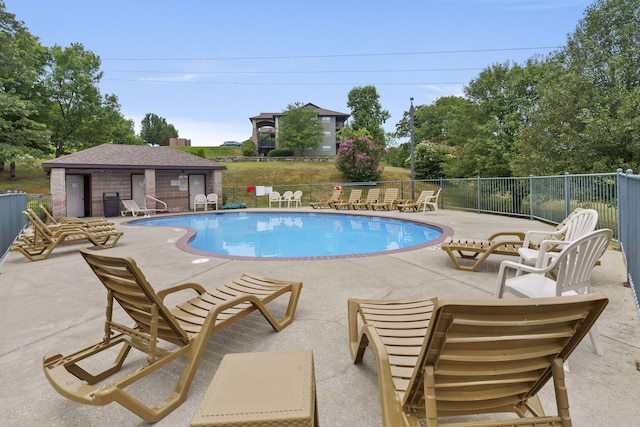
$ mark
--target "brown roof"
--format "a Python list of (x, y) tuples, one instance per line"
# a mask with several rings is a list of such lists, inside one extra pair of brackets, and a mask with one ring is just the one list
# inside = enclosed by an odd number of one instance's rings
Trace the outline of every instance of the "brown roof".
[[(346, 113), (343, 113), (330, 110), (324, 109), (315, 105), (316, 104), (308, 103), (302, 107), (311, 107), (317, 112), (319, 116), (330, 116), (341, 117), (346, 120), (350, 115)], [(280, 112), (278, 113), (260, 113), (258, 116), (250, 117), (250, 120), (270, 119), (273, 120), (277, 116), (281, 116), (285, 113)]]
[(104, 144), (48, 161), (43, 163), (43, 167), (47, 172), (52, 168), (90, 169), (95, 168), (118, 169), (184, 169), (188, 170), (199, 169), (226, 169), (226, 166), (207, 159), (184, 152), (172, 147), (155, 147), (136, 145)]

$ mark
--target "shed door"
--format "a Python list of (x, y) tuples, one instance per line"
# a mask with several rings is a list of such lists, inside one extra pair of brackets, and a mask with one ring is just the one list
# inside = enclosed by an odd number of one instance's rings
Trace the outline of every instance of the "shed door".
[(132, 174), (131, 179), (131, 184), (132, 188), (131, 189), (132, 199), (140, 206), (146, 206), (145, 182), (144, 178), (146, 177), (142, 174)]
[(189, 175), (189, 209), (192, 210), (194, 201), (195, 195), (200, 194), (205, 194), (205, 175), (197, 174), (199, 175)]
[(85, 217), (84, 192), (84, 176), (80, 175), (66, 175), (66, 196), (67, 212), (66, 216), (75, 217)]

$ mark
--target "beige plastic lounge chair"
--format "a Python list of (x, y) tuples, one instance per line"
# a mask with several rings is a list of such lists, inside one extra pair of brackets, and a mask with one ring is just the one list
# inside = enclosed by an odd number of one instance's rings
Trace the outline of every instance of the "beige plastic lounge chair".
[(272, 203), (277, 203), (279, 208), (280, 206), (281, 208), (281, 203), (282, 199), (280, 193), (276, 191), (273, 191), (269, 193), (269, 208), (273, 207), (272, 206)]
[(302, 203), (302, 198), (303, 192), (300, 190), (298, 190), (293, 193), (293, 199), (294, 207), (301, 207)]
[[(548, 251), (548, 247), (557, 243), (551, 239), (541, 242), (538, 267), (509, 261), (502, 261), (498, 277), (498, 286), (495, 297), (502, 298), (505, 292), (509, 292), (520, 297), (530, 298), (549, 297), (583, 294), (591, 292), (591, 277), (592, 271), (598, 260), (607, 248), (613, 234), (610, 229), (601, 229), (590, 233), (572, 242), (557, 255), (553, 255), (550, 265), (544, 258)], [(589, 333), (595, 352), (600, 355), (604, 354), (597, 329), (595, 324)], [(515, 277), (509, 277), (510, 269), (517, 273)]]
[(528, 231), (525, 235), (523, 247), (518, 250), (520, 258), (518, 262), (533, 265), (535, 265), (538, 258), (538, 248), (534, 249), (531, 244), (542, 239), (547, 240), (557, 240), (557, 245), (548, 245), (549, 251), (559, 249), (577, 239), (595, 230), (598, 222), (598, 211), (591, 209), (582, 209), (567, 218), (563, 227), (556, 231), (551, 233), (542, 231)]
[(194, 211), (198, 211), (197, 210), (200, 205), (206, 212), (207, 208), (207, 199), (205, 194), (197, 194), (194, 196), (194, 200), (193, 207)]
[(335, 189), (334, 190), (330, 199), (322, 200), (317, 202), (313, 202), (310, 204), (312, 208), (317, 209), (321, 209), (332, 208), (334, 203), (341, 201), (342, 189)]
[(428, 206), (430, 210), (436, 212), (439, 216), (438, 206), (438, 202), (439, 196), (441, 192), (441, 187), (435, 194), (430, 196), (431, 197), (427, 197), (423, 203), (423, 215), (427, 213), (425, 212)]
[(137, 216), (142, 213), (144, 216), (150, 216), (151, 214), (150, 210), (147, 209), (146, 206), (140, 207), (135, 200), (122, 200), (121, 202), (125, 209), (121, 210), (121, 216), (126, 216), (130, 213), (133, 216)]
[(372, 209), (372, 205), (379, 200), (380, 189), (370, 189), (367, 194), (366, 200), (361, 200), (357, 202), (353, 203), (353, 208), (357, 210), (358, 209), (368, 209), (366, 210)]
[[(101, 407), (115, 401), (148, 422), (158, 421), (176, 408), (185, 400), (200, 361), (211, 336), (257, 309), (277, 332), (292, 323), (302, 285), (298, 282), (289, 282), (264, 278), (246, 274), (230, 283), (209, 292), (199, 284), (187, 283), (170, 287), (156, 292), (133, 260), (128, 257), (102, 256), (81, 249), (81, 254), (107, 289), (107, 306), (104, 337), (100, 342), (68, 356), (57, 354), (46, 355), (43, 360), (43, 368), (47, 379), (60, 394), (77, 402)], [(173, 391), (167, 398), (153, 406), (148, 406), (129, 393), (126, 387), (179, 358), (185, 358), (184, 367)], [(103, 372), (91, 373), (80, 367), (80, 362), (90, 359), (105, 360), (100, 353), (115, 346), (121, 347), (116, 359)], [(130, 367), (120, 378), (108, 379), (121, 370), (131, 348), (147, 355), (140, 367)], [(278, 321), (264, 305), (289, 293), (288, 305), (285, 315)], [(171, 309), (167, 308), (163, 301), (168, 295), (185, 290), (193, 290), (197, 295)], [(132, 327), (117, 322), (113, 310), (117, 304), (134, 320)], [(98, 387), (91, 385), (105, 380), (105, 385)]]
[(337, 210), (342, 209), (354, 209), (354, 204), (360, 201), (362, 193), (362, 189), (353, 189), (350, 193), (348, 200), (344, 200), (333, 203), (333, 207)]
[[(594, 324), (608, 302), (607, 298), (599, 293), (564, 297), (502, 300), (456, 299), (439, 301), (435, 298), (398, 301), (372, 301), (349, 299), (348, 316), (351, 354), (355, 363), (361, 363), (367, 346), (371, 345), (376, 357), (383, 425), (387, 427), (419, 426), (419, 419), (426, 419), (426, 427), (446, 426), (450, 427), (571, 426), (563, 364)], [(558, 415), (545, 415), (537, 394), (552, 377)], [(493, 421), (479, 421), (473, 414), (495, 414), (502, 419)], [(450, 424), (439, 424), (450, 416), (463, 417)], [(505, 420), (508, 412), (518, 415)]]
[(206, 201), (205, 210), (209, 210), (209, 207), (213, 207), (213, 211), (218, 209), (218, 195), (215, 193), (211, 193), (206, 196)]
[(375, 210), (379, 209), (382, 210), (386, 210), (390, 211), (394, 209), (396, 204), (398, 201), (398, 195), (399, 191), (398, 188), (388, 188), (385, 192), (383, 200), (372, 204), (372, 209)]
[[(493, 234), (484, 240), (464, 239), (451, 239), (443, 243), (441, 247), (448, 255), (457, 269), (468, 271), (476, 271), (484, 261), (491, 255), (520, 256), (518, 250), (523, 247), (526, 233), (518, 232), (506, 231)], [(562, 229), (571, 218), (583, 209), (576, 209), (560, 224), (556, 227), (556, 231)], [(461, 259), (476, 260), (472, 265), (461, 264), (455, 254), (457, 252)], [(528, 246), (537, 250), (537, 244), (530, 242)]]
[(37, 261), (46, 259), (54, 250), (58, 246), (65, 243), (90, 242), (95, 246), (101, 249), (110, 248), (114, 246), (123, 234), (123, 232), (118, 231), (111, 227), (99, 227), (85, 228), (74, 225), (68, 225), (48, 226), (37, 216), (33, 210), (29, 209), (22, 212), (29, 220), (31, 227), (31, 233), (24, 233), (20, 235), (12, 245), (10, 250), (19, 252), (31, 261)]
[(433, 196), (435, 192), (429, 190), (425, 190), (420, 193), (419, 197), (415, 201), (411, 200), (408, 200), (400, 202), (396, 205), (397, 209), (402, 212), (405, 211), (412, 211), (416, 212), (420, 207), (424, 205), (425, 201)]
[(41, 204), (39, 206), (40, 211), (45, 215), (45, 223), (47, 226), (66, 225), (74, 225), (84, 227), (86, 228), (91, 227), (98, 227), (109, 226), (113, 227), (115, 223), (104, 218), (99, 218), (89, 219), (73, 217), (63, 217), (56, 221), (49, 211)]

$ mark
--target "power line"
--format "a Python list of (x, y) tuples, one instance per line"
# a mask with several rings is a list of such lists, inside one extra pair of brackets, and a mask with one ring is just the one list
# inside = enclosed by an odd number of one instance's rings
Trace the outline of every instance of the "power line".
[(235, 74), (233, 75), (242, 74), (327, 74), (350, 73), (388, 73), (411, 72), (432, 72), (455, 71), (479, 71), (485, 68), (473, 67), (475, 68), (442, 68), (420, 69), (397, 69), (375, 70), (321, 70), (315, 71), (311, 70), (307, 71), (171, 71), (149, 70), (104, 70), (105, 73), (147, 73), (170, 74)]
[(445, 54), (479, 53), (509, 51), (540, 50), (556, 49), (560, 46), (539, 46), (537, 47), (525, 47), (503, 48), (453, 50), (431, 51), (405, 52), (369, 53), (335, 54), (307, 55), (257, 56), (218, 57), (188, 58), (190, 57), (182, 58), (178, 57), (170, 58), (102, 58), (103, 61), (210, 61), (233, 60), (261, 60), (284, 59), (302, 59), (325, 58), (365, 57), (396, 56), (426, 55)]
[(303, 82), (224, 82), (202, 81), (174, 80), (150, 79), (115, 79), (105, 78), (101, 81), (115, 81), (124, 82), (147, 83), (151, 84), (156, 83), (168, 83), (191, 84), (222, 85), (252, 85), (256, 86), (260, 85), (279, 86), (348, 86), (371, 85), (380, 86), (403, 85), (463, 85), (469, 82), (394, 82), (378, 83), (370, 82), (362, 83), (334, 82), (325, 83)]

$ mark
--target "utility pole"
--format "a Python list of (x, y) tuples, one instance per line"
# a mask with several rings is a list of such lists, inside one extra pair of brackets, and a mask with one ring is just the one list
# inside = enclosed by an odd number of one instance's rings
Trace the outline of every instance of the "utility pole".
[(414, 129), (415, 131), (414, 122), (414, 112), (415, 112), (413, 103), (414, 99), (412, 96), (410, 99), (411, 104), (409, 112), (410, 114), (410, 157), (411, 179), (411, 196), (412, 200), (415, 200), (415, 171), (414, 148), (415, 143), (414, 138)]

